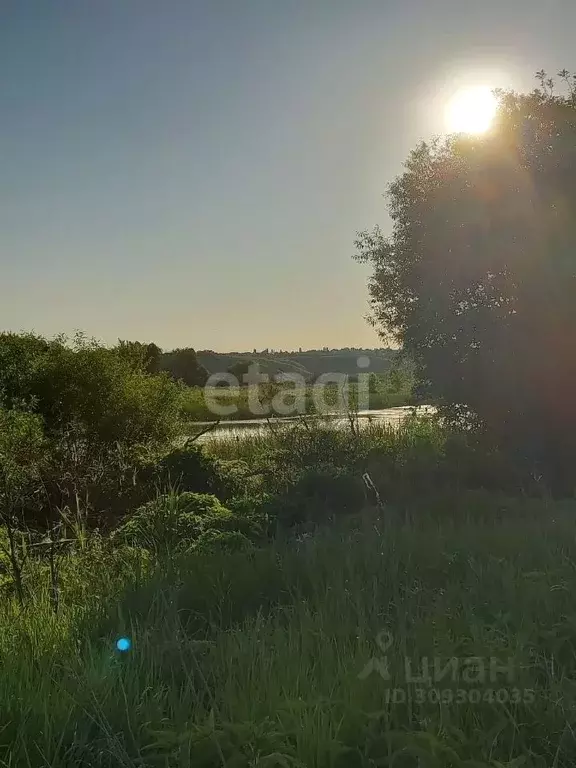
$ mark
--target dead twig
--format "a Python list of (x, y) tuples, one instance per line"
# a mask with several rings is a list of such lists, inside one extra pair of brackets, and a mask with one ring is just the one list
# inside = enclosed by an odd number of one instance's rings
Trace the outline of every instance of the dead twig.
[(194, 443), (201, 437), (206, 434), (212, 431), (218, 427), (221, 422), (221, 419), (216, 420), (218, 421), (213, 422), (196, 434), (188, 438), (185, 443), (185, 447)]

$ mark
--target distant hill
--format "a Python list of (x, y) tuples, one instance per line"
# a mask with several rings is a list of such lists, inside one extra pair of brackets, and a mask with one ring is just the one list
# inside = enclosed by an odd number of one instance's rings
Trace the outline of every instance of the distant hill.
[[(380, 348), (382, 349), (355, 349), (311, 350), (292, 352), (266, 350), (262, 351), (220, 353), (208, 350), (197, 350), (197, 361), (212, 374), (226, 371), (237, 362), (250, 360), (258, 363), (262, 372), (272, 376), (282, 373), (298, 373), (308, 379), (313, 379), (324, 373), (341, 373), (352, 375), (364, 372), (385, 373), (389, 371), (398, 352), (392, 349)], [(369, 367), (358, 367), (358, 358), (368, 358)]]

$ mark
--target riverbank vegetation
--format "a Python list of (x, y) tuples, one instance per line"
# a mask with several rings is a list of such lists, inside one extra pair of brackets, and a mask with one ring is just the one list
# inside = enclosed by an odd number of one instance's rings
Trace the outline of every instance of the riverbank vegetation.
[[(321, 418), (268, 427), (263, 433), (173, 445), (179, 428), (178, 387), (162, 376), (147, 373), (141, 362), (79, 339), (70, 347), (10, 336), (2, 338), (3, 369), (2, 490), (0, 657), (3, 669), (0, 758), (5, 765), (62, 766), (363, 766), (392, 763), (512, 765), (519, 755), (548, 758), (569, 766), (576, 752), (564, 729), (573, 707), (568, 680), (573, 673), (570, 596), (574, 581), (574, 501), (554, 500), (527, 463), (515, 462), (483, 433), (457, 430), (433, 417), (412, 417), (396, 428), (375, 422), (360, 427), (352, 412), (344, 427)], [(501, 670), (494, 679), (465, 678), (406, 680), (406, 657), (421, 670), (423, 658), (441, 660), (479, 658)], [(92, 403), (96, 378), (116, 417)], [(117, 650), (119, 638), (129, 642), (129, 650)]]
[[(575, 91), (566, 72), (569, 94), (557, 96), (541, 72), (541, 89), (529, 95), (503, 94), (496, 130), (483, 138), (456, 137), (418, 148), (389, 192), (394, 229), (389, 239), (377, 231), (359, 236), (359, 257), (374, 269), (370, 285), (375, 321), (414, 362), (414, 398), (432, 398), (438, 414), (409, 417), (399, 426), (367, 421), (360, 425), (353, 403), (338, 425), (320, 415), (269, 425), (257, 433), (185, 437), (202, 410), (191, 402), (194, 390), (158, 365), (157, 348), (129, 341), (108, 349), (84, 338), (47, 340), (33, 335), (0, 334), (0, 765), (34, 768), (177, 768), (339, 768), (412, 767), (569, 768), (576, 761), (576, 659), (572, 595), (576, 587), (575, 406), (574, 176)], [(389, 387), (392, 371), (371, 385)]]
[(415, 404), (417, 400), (414, 393), (414, 377), (409, 367), (399, 367), (386, 374), (371, 374), (366, 383), (362, 383), (360, 393), (358, 382), (348, 379), (340, 385), (333, 383), (303, 385), (286, 382), (278, 382), (238, 387), (187, 387), (182, 389), (181, 401), (183, 416), (186, 421), (247, 420), (270, 417), (293, 417), (305, 415), (323, 415), (327, 413), (343, 413), (358, 406), (371, 410), (378, 410)]

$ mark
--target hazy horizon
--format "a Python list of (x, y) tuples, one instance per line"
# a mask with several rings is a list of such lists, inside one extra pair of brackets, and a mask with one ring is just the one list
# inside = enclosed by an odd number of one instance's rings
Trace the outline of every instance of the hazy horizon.
[(437, 3), (316, 0), (195, 2), (136, 0), (117, 2), (5, 0), (0, 9), (0, 144), (3, 160), (0, 194), (1, 329), (32, 330), (50, 336), (79, 329), (110, 344), (118, 338), (153, 341), (163, 348), (190, 346), (211, 350), (379, 347), (382, 343), (366, 321), (368, 270), (351, 261), (356, 230), (388, 225), (382, 193), (416, 142), (443, 132), (446, 101), (459, 84), (531, 90), (536, 69), (574, 68), (572, 37), (576, 6), (564, 0), (541, 4), (533, 0), (463, 5), (452, 0)]

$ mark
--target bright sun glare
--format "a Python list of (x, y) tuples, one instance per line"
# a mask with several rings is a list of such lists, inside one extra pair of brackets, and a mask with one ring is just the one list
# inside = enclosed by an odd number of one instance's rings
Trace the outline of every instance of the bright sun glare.
[(451, 98), (446, 110), (446, 119), (447, 127), (450, 132), (458, 133), (481, 134), (490, 128), (497, 109), (497, 100), (489, 87), (470, 87), (459, 91)]

